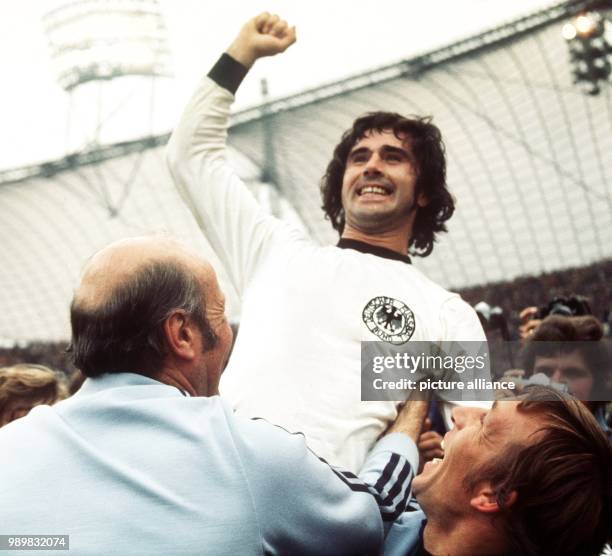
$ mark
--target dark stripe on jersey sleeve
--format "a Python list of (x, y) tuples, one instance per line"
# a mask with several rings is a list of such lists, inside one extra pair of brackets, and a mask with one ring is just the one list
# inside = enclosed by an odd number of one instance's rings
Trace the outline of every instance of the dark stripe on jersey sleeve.
[(393, 515), (389, 515), (389, 521), (395, 521), (403, 512), (408, 511), (409, 503), (409, 498), (411, 494), (411, 490), (409, 487), (405, 492), (403, 497), (401, 501), (397, 506), (395, 511)]
[(208, 75), (213, 81), (233, 94), (235, 94), (239, 86), (248, 72), (248, 69), (226, 53), (223, 53), (219, 59), (210, 71)]
[(392, 453), (391, 457), (374, 487), (378, 492), (382, 492), (384, 488), (385, 484), (389, 482), (397, 465), (399, 461), (399, 455), (395, 453)]
[(390, 503), (396, 496), (400, 494), (403, 489), (404, 483), (408, 477), (409, 473), (411, 472), (411, 468), (410, 464), (406, 461), (403, 466), (399, 474), (397, 480), (393, 484), (388, 494), (385, 498)]
[[(394, 521), (406, 510), (411, 492), (410, 484), (411, 486), (412, 478), (412, 469), (408, 464), (401, 472), (398, 478), (398, 483), (400, 487), (391, 498), (391, 494), (385, 498), (385, 508), (381, 507), (381, 513), (384, 521)], [(406, 486), (406, 487), (400, 500), (394, 503), (393, 502), (401, 492), (402, 487)], [(392, 490), (396, 491), (395, 486)]]
[[(386, 522), (394, 521), (406, 510), (410, 500), (411, 488), (413, 473), (412, 467), (405, 457), (393, 452), (375, 486), (368, 485), (352, 472), (342, 470), (327, 463), (323, 458), (318, 457), (323, 463), (327, 464), (336, 475), (340, 479), (354, 492), (366, 492), (373, 496), (378, 504), (382, 519)], [(387, 495), (383, 497), (386, 486), (390, 487)], [(393, 476), (399, 468), (397, 479), (393, 480)]]

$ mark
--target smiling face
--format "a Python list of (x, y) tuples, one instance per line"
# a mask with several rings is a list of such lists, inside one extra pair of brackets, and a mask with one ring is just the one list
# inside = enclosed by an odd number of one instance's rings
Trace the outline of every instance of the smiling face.
[(444, 445), (445, 455), (443, 460), (434, 460), (425, 464), (423, 471), (413, 481), (413, 491), (427, 515), (437, 516), (442, 522), (450, 516), (466, 515), (474, 511), (470, 502), (473, 498), (475, 492), (468, 492), (464, 482), (469, 474), (498, 456), (511, 444), (529, 444), (531, 435), (543, 424), (537, 416), (518, 411), (518, 401), (501, 401), (495, 403), (490, 411), (474, 408), (459, 406), (453, 410), (452, 417), (455, 427), (444, 436)]
[(410, 149), (409, 141), (405, 136), (397, 137), (390, 129), (380, 132), (373, 130), (368, 132), (353, 146), (348, 155), (342, 185), (342, 203), (345, 213), (346, 221), (345, 230), (352, 230), (364, 234), (398, 233), (407, 239), (411, 233), (417, 206), (425, 206), (426, 202), (424, 195), (417, 195), (416, 189), (417, 175), (416, 163)]

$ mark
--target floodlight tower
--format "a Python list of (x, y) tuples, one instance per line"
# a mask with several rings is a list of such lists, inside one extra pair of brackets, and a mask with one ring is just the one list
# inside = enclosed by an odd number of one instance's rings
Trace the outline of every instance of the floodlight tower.
[(596, 95), (601, 91), (600, 82), (608, 81), (611, 71), (610, 54), (612, 54), (612, 45), (609, 38), (611, 33), (610, 24), (603, 15), (597, 12), (588, 12), (578, 16), (563, 27), (562, 34), (568, 43), (574, 83), (584, 84), (586, 93)]
[[(95, 157), (103, 143), (122, 143), (129, 139), (142, 142), (142, 152), (148, 146), (154, 134), (155, 96), (160, 85), (169, 87), (169, 80), (157, 80), (172, 76), (165, 26), (158, 0), (59, 0), (59, 5), (42, 17), (59, 83), (69, 96), (67, 112), (65, 158), (70, 164), (84, 156)], [(113, 196), (108, 190), (101, 164), (98, 170), (98, 178), (103, 203), (111, 216), (117, 215), (129, 192), (132, 180), (129, 169), (124, 178), (114, 175), (108, 179), (122, 190)], [(137, 160), (132, 171), (136, 171)]]
[(157, 0), (75, 0), (68, 2), (64, 0), (59, 6), (45, 15), (43, 20), (59, 84), (71, 96), (67, 128), (67, 149), (69, 148), (70, 128), (75, 110), (73, 104), (75, 91), (84, 89), (83, 85), (97, 82), (97, 108), (92, 107), (91, 94), (86, 99), (89, 114), (97, 113), (97, 119), (86, 147), (95, 147), (98, 143), (102, 125), (119, 111), (115, 108), (112, 112), (104, 106), (105, 95), (111, 95), (104, 87), (118, 78), (129, 76), (139, 76), (142, 80), (141, 85), (150, 89), (150, 103), (154, 99), (155, 77), (171, 77), (170, 56), (166, 38), (166, 29)]

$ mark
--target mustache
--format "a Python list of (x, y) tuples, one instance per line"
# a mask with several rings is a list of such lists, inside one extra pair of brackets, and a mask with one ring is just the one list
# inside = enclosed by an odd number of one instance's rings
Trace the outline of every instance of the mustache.
[(375, 176), (371, 177), (360, 177), (357, 182), (357, 188), (362, 188), (367, 186), (376, 185), (381, 186), (390, 191), (393, 191), (395, 188), (394, 184), (386, 178), (382, 176)]

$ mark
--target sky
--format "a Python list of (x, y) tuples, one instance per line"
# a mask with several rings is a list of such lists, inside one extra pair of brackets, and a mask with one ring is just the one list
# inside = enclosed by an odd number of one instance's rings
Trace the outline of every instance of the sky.
[(231, 41), (245, 21), (263, 11), (275, 12), (297, 28), (298, 40), (285, 54), (258, 61), (238, 92), (234, 108), (241, 109), (261, 102), (260, 80), (266, 78), (271, 97), (279, 97), (416, 55), (554, 4), (552, 0), (309, 0), (158, 0), (167, 28), (167, 39), (171, 54), (173, 77), (153, 80), (139, 77), (125, 77), (108, 82), (81, 85), (69, 96), (58, 84), (51, 58), (42, 16), (67, 0), (24, 0), (20, 2), (0, 2), (0, 67), (2, 78), (0, 110), (0, 170), (56, 159), (87, 146), (117, 142), (171, 130), (196, 85)]

